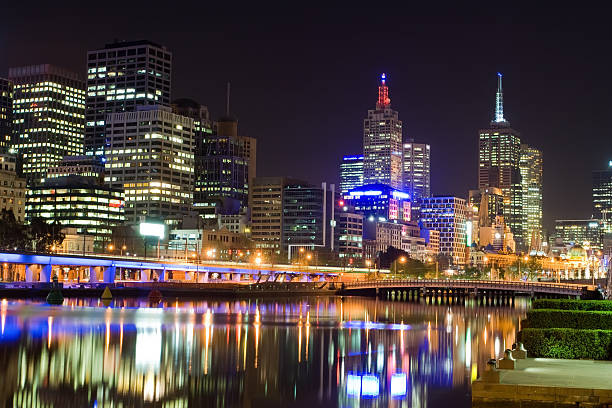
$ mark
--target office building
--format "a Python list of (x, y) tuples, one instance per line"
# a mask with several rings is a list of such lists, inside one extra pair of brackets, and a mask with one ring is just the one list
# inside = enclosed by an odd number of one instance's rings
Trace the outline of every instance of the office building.
[(363, 185), (363, 165), (364, 155), (347, 155), (344, 156), (340, 165), (340, 190), (343, 195), (353, 189)]
[(527, 145), (521, 144), (520, 167), (522, 190), (522, 196), (523, 222), (524, 220), (522, 243), (531, 250), (540, 251), (543, 236), (542, 225), (542, 191), (543, 169), (543, 156), (541, 151)]
[(18, 222), (23, 222), (25, 218), (26, 182), (25, 178), (18, 176), (16, 172), (16, 160), (15, 156), (3, 153), (0, 157), (0, 211), (11, 211)]
[(453, 265), (464, 265), (466, 256), (466, 217), (467, 209), (465, 200), (460, 198), (449, 196), (433, 196), (435, 197), (424, 198), (421, 207), (421, 222), (424, 228), (439, 231), (439, 251), (451, 259)]
[(414, 208), (418, 208), (418, 204), (422, 198), (431, 196), (430, 167), (430, 144), (416, 143), (412, 140), (407, 141), (409, 142), (403, 144), (403, 190), (410, 194)]
[(335, 191), (335, 187), (332, 183), (328, 188), (327, 183), (323, 183), (320, 187), (307, 184), (289, 184), (284, 187), (282, 203), (282, 250), (287, 251), (290, 260), (299, 248), (306, 248), (317, 251), (325, 248), (331, 252), (338, 251), (338, 243), (340, 232), (337, 227), (339, 194)]
[(83, 143), (85, 118), (85, 84), (76, 73), (48, 64), (13, 68), (9, 69), (9, 78), (14, 84), (13, 117), (13, 135), (12, 148), (20, 157), (23, 173), (29, 184), (39, 182), (46, 177), (48, 168), (69, 155), (83, 155)]
[(391, 109), (388, 86), (386, 84), (386, 75), (382, 74), (380, 84), (378, 88), (378, 97), (375, 110), (368, 110), (368, 116), (364, 121), (364, 134), (363, 145), (364, 149), (363, 184), (385, 184), (395, 189), (402, 190), (402, 123), (399, 119), (398, 112)]
[(102, 184), (104, 181), (104, 173), (105, 165), (99, 156), (93, 156), (80, 155), (78, 156), (66, 156), (54, 165), (50, 166), (47, 172), (47, 178), (51, 178), (62, 177), (72, 175), (77, 175), (87, 177), (92, 177), (96, 179)]
[(379, 222), (392, 221), (405, 222), (411, 220), (411, 204), (409, 195), (403, 192), (382, 184), (375, 184), (356, 187), (343, 197), (345, 204), (354, 208), (356, 212), (364, 215), (364, 223), (375, 221)]
[(95, 249), (99, 251), (104, 249), (105, 245), (109, 243), (113, 227), (122, 224), (125, 218), (124, 213), (125, 202), (122, 189), (100, 185), (95, 178), (72, 175), (48, 179), (42, 183), (29, 189), (27, 198), (26, 215), (29, 220), (38, 217), (45, 219), (49, 222), (57, 221), (62, 228), (74, 228), (79, 235), (93, 236)]
[(338, 252), (340, 258), (349, 258), (358, 259), (363, 257), (363, 215), (357, 213), (345, 206), (338, 210), (338, 222), (337, 227), (339, 235), (338, 242)]
[(0, 152), (7, 153), (11, 147), (13, 122), (13, 83), (6, 79), (0, 77)]
[(170, 108), (153, 106), (143, 107), (134, 112), (114, 113), (107, 116), (106, 127), (109, 143), (106, 155), (105, 182), (114, 188), (125, 190), (126, 209), (125, 214), (127, 223), (136, 224), (148, 218), (163, 219), (168, 225), (176, 225), (182, 217), (191, 210), (194, 178), (194, 152), (193, 119), (171, 113)]
[(603, 248), (604, 228), (604, 221), (593, 219), (587, 219), (585, 220), (555, 220), (555, 245), (563, 245), (568, 246), (579, 245), (587, 248), (591, 248), (600, 250)]
[(612, 161), (611, 159), (607, 169), (593, 171), (592, 176), (593, 214), (593, 218), (604, 222), (604, 228), (607, 233), (612, 233)]
[(85, 150), (88, 155), (102, 155), (109, 142), (106, 133), (105, 121), (108, 114), (136, 111), (138, 106), (147, 105), (170, 106), (171, 94), (172, 55), (166, 48), (149, 41), (135, 41), (131, 42), (118, 42), (107, 44), (104, 48), (87, 52), (87, 102), (85, 140)]
[(489, 127), (479, 131), (479, 150), (478, 185), (479, 189), (494, 187), (501, 189), (504, 195), (504, 211), (505, 221), (510, 227), (514, 235), (518, 240), (517, 244), (521, 249), (525, 245), (523, 227), (524, 222), (523, 218), (522, 199), (523, 186), (521, 182), (520, 165), (521, 145), (519, 133), (511, 127), (509, 122), (504, 118), (503, 103), (502, 76), (498, 73), (498, 84), (494, 118)]
[(283, 177), (258, 177), (253, 180), (253, 186), (250, 191), (251, 211), (251, 238), (255, 243), (256, 248), (260, 249), (268, 253), (280, 253), (282, 246), (283, 216), (284, 187), (291, 184), (295, 185), (308, 184), (304, 181)]

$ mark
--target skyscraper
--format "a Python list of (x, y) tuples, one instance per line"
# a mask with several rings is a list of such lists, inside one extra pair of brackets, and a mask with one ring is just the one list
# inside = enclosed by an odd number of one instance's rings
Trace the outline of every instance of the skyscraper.
[(593, 185), (592, 189), (593, 199), (593, 218), (604, 222), (604, 230), (608, 233), (612, 233), (612, 161), (611, 159), (607, 169), (593, 171)]
[(467, 207), (465, 199), (449, 196), (423, 198), (421, 209), (421, 222), (424, 228), (439, 231), (440, 239), (439, 247), (440, 253), (447, 255), (452, 261), (453, 265), (462, 265), (465, 263)]
[(423, 198), (431, 196), (430, 173), (430, 144), (416, 143), (412, 140), (407, 141), (409, 142), (403, 144), (403, 189), (410, 194), (413, 211), (417, 216), (420, 207), (420, 203)]
[(482, 189), (490, 187), (496, 187), (501, 189), (504, 195), (504, 215), (506, 223), (510, 226), (512, 232), (517, 239), (518, 247), (523, 248), (526, 243), (522, 240), (524, 236), (523, 229), (522, 195), (523, 187), (521, 183), (520, 164), (520, 134), (510, 127), (510, 123), (504, 118), (503, 104), (502, 75), (498, 72), (498, 84), (494, 118), (489, 127), (479, 131), (479, 153), (478, 188)]
[(134, 111), (138, 105), (153, 105), (170, 106), (171, 96), (171, 79), (172, 55), (166, 48), (149, 41), (117, 42), (107, 45), (102, 49), (87, 52), (87, 100), (85, 150), (88, 155), (99, 155), (103, 154), (107, 140), (105, 133), (106, 114)]
[(520, 168), (522, 187), (522, 195), (524, 228), (522, 240), (525, 246), (532, 250), (539, 251), (542, 240), (542, 189), (543, 167), (543, 157), (541, 151), (525, 144), (521, 144)]
[(396, 189), (402, 190), (402, 123), (399, 119), (398, 112), (391, 109), (388, 86), (386, 84), (386, 76), (383, 72), (378, 89), (378, 97), (375, 110), (368, 110), (368, 116), (364, 121), (364, 167), (363, 184), (385, 184)]
[(13, 104), (13, 83), (6, 79), (0, 78), (0, 151), (6, 153), (10, 147), (12, 138)]
[(14, 84), (13, 119), (14, 128), (12, 147), (22, 157), (23, 173), (30, 185), (46, 177), (48, 168), (68, 155), (79, 155), (83, 153), (83, 143), (85, 118), (85, 84), (76, 73), (48, 64), (13, 68), (9, 69), (9, 78)]
[(344, 156), (340, 165), (340, 188), (343, 195), (355, 188), (363, 185), (363, 169), (364, 155), (347, 155)]
[(111, 187), (125, 190), (126, 208), (125, 213), (126, 222), (137, 223), (147, 218), (163, 219), (166, 223), (172, 225), (191, 210), (194, 178), (194, 156), (193, 119), (172, 113), (168, 107), (142, 106), (138, 111), (109, 114), (105, 120), (109, 143), (106, 153), (106, 169), (105, 180)]

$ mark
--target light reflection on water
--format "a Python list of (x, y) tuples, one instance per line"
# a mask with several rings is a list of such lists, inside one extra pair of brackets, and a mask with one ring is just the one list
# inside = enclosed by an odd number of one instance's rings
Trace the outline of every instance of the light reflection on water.
[(145, 407), (321, 406), (330, 407), (384, 406), (405, 407), (470, 406), (469, 384), (490, 357), (499, 357), (513, 342), (519, 319), (524, 318), (525, 304), (509, 307), (479, 307), (472, 305), (434, 305), (410, 302), (390, 302), (371, 299), (326, 297), (276, 300), (210, 300), (165, 302), (153, 308), (146, 300), (116, 298), (108, 309), (98, 299), (69, 299), (59, 308), (32, 302), (2, 301), (0, 305), (0, 363), (4, 370), (0, 387), (0, 406), (73, 407)]

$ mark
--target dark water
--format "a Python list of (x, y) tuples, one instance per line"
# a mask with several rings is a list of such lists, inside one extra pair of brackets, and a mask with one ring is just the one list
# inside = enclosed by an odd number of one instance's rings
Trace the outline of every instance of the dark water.
[(66, 300), (63, 306), (48, 306), (30, 301), (16, 302), (3, 300), (0, 309), (0, 407), (286, 407), (470, 407), (470, 384), (489, 358), (499, 356), (513, 343), (519, 319), (524, 316), (525, 305), (520, 303), (513, 307), (490, 307), (471, 305), (434, 305), (410, 302), (391, 302), (361, 298), (294, 298), (290, 299), (182, 301), (165, 303), (153, 308), (144, 300), (115, 300), (108, 309), (97, 300)]

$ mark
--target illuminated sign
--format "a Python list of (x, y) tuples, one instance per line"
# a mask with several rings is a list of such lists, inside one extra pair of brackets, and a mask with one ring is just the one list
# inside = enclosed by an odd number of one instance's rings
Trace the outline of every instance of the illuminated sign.
[(124, 206), (124, 204), (122, 200), (111, 199), (109, 203), (109, 207), (118, 208), (123, 208)]
[(160, 238), (158, 239), (163, 239), (165, 235), (165, 224), (155, 223), (140, 223), (140, 235), (145, 236), (154, 236)]
[(466, 242), (467, 246), (470, 246), (472, 243), (472, 221), (466, 221)]
[(403, 192), (397, 191), (393, 191), (392, 195), (393, 195), (394, 198), (399, 199), (408, 199), (410, 198), (409, 194)]
[(362, 196), (360, 195), (373, 196), (382, 195), (383, 193), (382, 191), (378, 190), (368, 190), (366, 191), (355, 191), (348, 193), (352, 196)]

